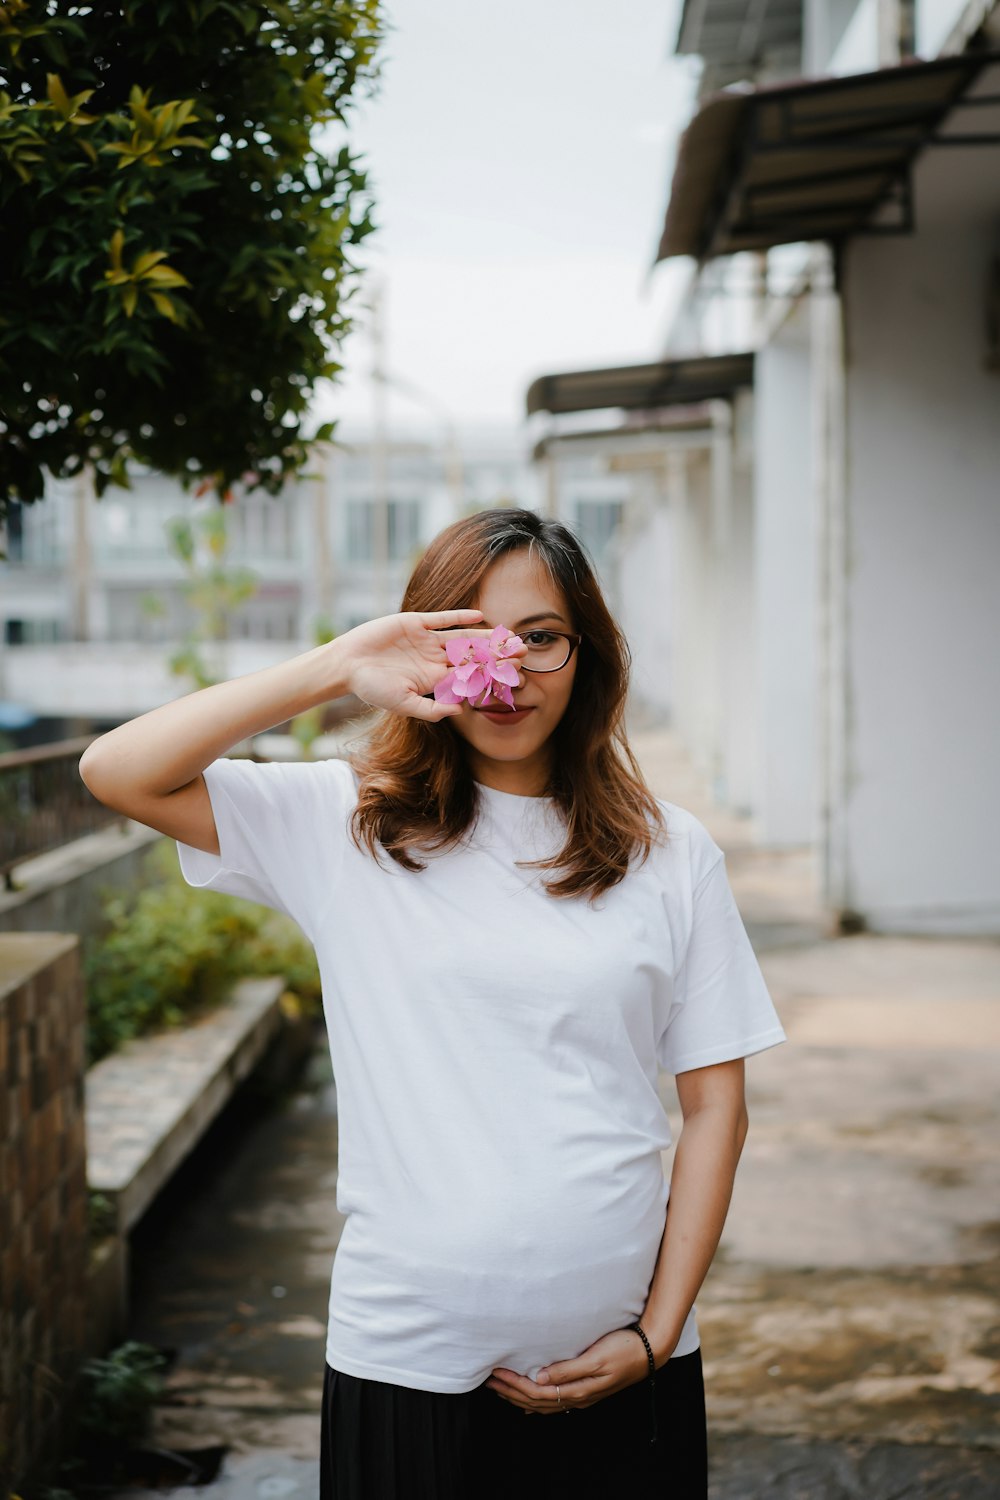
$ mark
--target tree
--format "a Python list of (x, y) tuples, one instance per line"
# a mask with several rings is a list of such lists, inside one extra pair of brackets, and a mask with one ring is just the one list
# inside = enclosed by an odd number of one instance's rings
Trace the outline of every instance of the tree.
[[(259, 581), (255, 571), (244, 567), (231, 567), (227, 560), (228, 537), (227, 506), (219, 505), (192, 520), (185, 516), (173, 517), (167, 526), (169, 550), (180, 562), (187, 576), (181, 591), (191, 609), (193, 622), (180, 646), (171, 653), (168, 664), (172, 675), (188, 678), (193, 689), (200, 689), (221, 680), (213, 674), (219, 670), (218, 652), (227, 638), (230, 616), (233, 610), (256, 595)], [(148, 615), (163, 613), (164, 605), (162, 595), (151, 592), (143, 595), (143, 608)], [(210, 663), (204, 656), (205, 647), (217, 658)]]
[[(229, 542), (227, 505), (219, 505), (191, 519), (184, 515), (173, 517), (167, 525), (168, 547), (188, 575), (181, 591), (192, 611), (192, 623), (182, 643), (171, 651), (167, 664), (172, 674), (189, 680), (192, 689), (200, 689), (222, 680), (214, 674), (225, 666), (219, 651), (227, 639), (232, 611), (256, 595), (260, 578), (252, 569), (230, 566), (227, 556)], [(325, 705), (317, 705), (298, 714), (290, 721), (290, 732), (300, 745), (304, 759), (312, 758), (314, 744), (323, 731)], [(314, 645), (326, 644), (336, 636), (331, 621), (323, 615), (313, 621)], [(143, 595), (142, 606), (148, 616), (162, 615), (166, 607), (161, 593), (150, 591)], [(206, 659), (206, 647), (214, 659)]]
[[(12, 497), (28, 504), (43, 495), (44, 469), (63, 478), (91, 464), (98, 496), (112, 483), (127, 486), (133, 460), (191, 484), (207, 481), (222, 499), (236, 480), (274, 494), (307, 463), (310, 441), (332, 434), (332, 422), (307, 434), (308, 409), (317, 381), (337, 376), (336, 347), (350, 327), (348, 305), (360, 275), (350, 252), (373, 228), (367, 176), (342, 139), (353, 93), (378, 79), (375, 56), (382, 32), (378, 0), (4, 0), (0, 8), (0, 520)], [(321, 126), (341, 137), (328, 153), (317, 135)]]

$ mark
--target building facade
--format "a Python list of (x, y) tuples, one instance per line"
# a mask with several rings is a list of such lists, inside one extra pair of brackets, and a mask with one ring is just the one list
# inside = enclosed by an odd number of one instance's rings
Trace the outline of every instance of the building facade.
[[(755, 372), (747, 419), (751, 430), (748, 509), (710, 565), (720, 594), (734, 573), (742, 577), (749, 652), (720, 617), (715, 627), (729, 636), (722, 657), (748, 665), (752, 706), (711, 685), (711, 708), (677, 699), (677, 724), (731, 805), (749, 804), (764, 843), (818, 843), (827, 904), (844, 922), (886, 931), (995, 934), (1000, 928), (1000, 783), (994, 772), (1000, 713), (994, 646), (1000, 632), (1000, 594), (993, 581), (1000, 550), (1000, 18), (992, 3), (809, 0), (801, 9), (797, 54), (788, 12), (776, 5), (750, 7), (738, 26), (731, 6), (686, 6), (679, 45), (705, 57), (703, 96), (679, 148), (659, 257), (687, 255), (691, 280), (666, 344), (672, 356), (754, 350)], [(695, 571), (701, 553), (677, 530), (680, 572)]]
[[(338, 443), (318, 450), (310, 472), (277, 496), (239, 492), (223, 510), (226, 526), (225, 568), (253, 574), (254, 593), (226, 613), (224, 639), (204, 649), (208, 664), (218, 678), (241, 675), (311, 647), (324, 629), (340, 634), (369, 619), (398, 610), (412, 565), (434, 534), (462, 515), (494, 506), (524, 506), (545, 512), (545, 488), (527, 453), (524, 434), (512, 428), (476, 427), (447, 447), (416, 432), (374, 442), (372, 432), (358, 428), (338, 431)], [(110, 488), (99, 501), (81, 481), (50, 481), (44, 500), (30, 507), (12, 505), (0, 565), (0, 701), (65, 722), (67, 733), (133, 716), (193, 686), (169, 672), (168, 658), (199, 620), (186, 591), (190, 576), (170, 545), (172, 527), (187, 521), (198, 537), (199, 518), (219, 510), (212, 495), (198, 499), (161, 474), (137, 471), (132, 492)], [(565, 519), (578, 533), (600, 569), (613, 571), (613, 546), (623, 487), (576, 460), (572, 467)]]
[(527, 412), (548, 414), (539, 446), (553, 509), (564, 504), (555, 453), (588, 447), (591, 461), (629, 476), (616, 559), (622, 614), (659, 684), (660, 703), (723, 807), (751, 817), (758, 841), (773, 848), (814, 847), (826, 905), (840, 929), (995, 935), (1000, 929), (1000, 782), (993, 771), (1000, 732), (1000, 686), (992, 657), (1000, 631), (1000, 419), (1000, 13), (992, 0), (737, 0), (686, 0), (676, 50), (703, 58), (699, 100), (678, 149), (657, 261), (684, 256), (687, 282), (658, 363), (544, 376), (528, 390)]

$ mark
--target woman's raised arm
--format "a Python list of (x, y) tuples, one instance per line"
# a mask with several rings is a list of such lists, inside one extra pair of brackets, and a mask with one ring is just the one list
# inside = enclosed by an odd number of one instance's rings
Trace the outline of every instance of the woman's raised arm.
[(425, 696), (450, 669), (443, 647), (448, 634), (491, 635), (475, 625), (480, 610), (460, 609), (436, 612), (405, 612), (368, 621), (331, 641), (278, 664), (191, 693), (160, 706), (104, 734), (90, 744), (81, 757), (78, 771), (90, 791), (102, 803), (177, 840), (217, 855), (220, 847), (212, 809), (202, 770), (236, 744), (317, 705), (354, 692), (373, 706), (434, 721), (462, 712), (462, 705), (445, 705)]

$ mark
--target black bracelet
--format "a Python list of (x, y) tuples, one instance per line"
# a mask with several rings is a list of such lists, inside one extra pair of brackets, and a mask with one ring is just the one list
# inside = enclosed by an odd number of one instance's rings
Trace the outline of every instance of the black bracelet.
[(649, 1368), (650, 1390), (651, 1435), (650, 1443), (658, 1441), (656, 1415), (656, 1395), (655, 1378), (656, 1370), (653, 1352), (650, 1344), (640, 1322), (638, 1321), (628, 1326), (638, 1333), (645, 1347)]

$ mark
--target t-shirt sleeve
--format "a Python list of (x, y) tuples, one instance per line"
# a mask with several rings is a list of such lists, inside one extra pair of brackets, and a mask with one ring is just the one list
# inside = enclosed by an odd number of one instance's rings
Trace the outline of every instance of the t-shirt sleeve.
[(674, 978), (673, 1002), (657, 1047), (659, 1066), (671, 1074), (751, 1055), (787, 1040), (735, 900), (727, 875), (725, 856), (701, 824), (695, 824), (694, 843), (690, 934)]
[(177, 841), (181, 874), (190, 886), (243, 897), (292, 916), (307, 934), (335, 876), (348, 810), (355, 798), (353, 775), (348, 764), (341, 760), (306, 762), (255, 762), (248, 759), (217, 758), (203, 772), (213, 811), (220, 847), (218, 856)]

